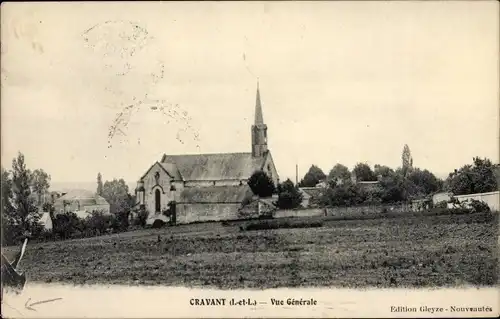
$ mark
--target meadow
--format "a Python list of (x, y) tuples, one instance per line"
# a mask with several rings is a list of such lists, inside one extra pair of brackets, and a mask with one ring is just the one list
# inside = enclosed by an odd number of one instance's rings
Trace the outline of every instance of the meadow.
[[(224, 223), (212, 222), (142, 230), (91, 238), (41, 243), (30, 243), (21, 265), (30, 282), (51, 282), (81, 284), (115, 284), (208, 287), (225, 289), (329, 286), (359, 288), (364, 287), (452, 287), (465, 285), (486, 286), (497, 284), (498, 278), (498, 213), (471, 213), (459, 215), (413, 216), (356, 220), (333, 220), (326, 217), (291, 219), (288, 224), (307, 221), (315, 223), (315, 227), (252, 230), (248, 221)], [(3, 249), (7, 255), (13, 253), (18, 247)]]

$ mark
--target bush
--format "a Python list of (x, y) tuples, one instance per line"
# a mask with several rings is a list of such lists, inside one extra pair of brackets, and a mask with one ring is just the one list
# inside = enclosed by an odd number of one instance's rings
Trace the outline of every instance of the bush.
[(251, 188), (252, 192), (260, 197), (270, 197), (274, 193), (276, 189), (273, 181), (265, 172), (261, 171), (255, 171), (251, 176), (248, 181), (248, 186)]
[(278, 199), (276, 203), (277, 206), (282, 209), (293, 209), (298, 207), (301, 205), (303, 197), (302, 195), (289, 179), (284, 182), (284, 183), (280, 185), (278, 192)]
[(134, 217), (132, 220), (132, 225), (136, 226), (145, 227), (146, 225), (147, 219), (149, 215), (149, 212), (145, 209), (144, 205), (140, 205), (142, 206), (137, 210), (135, 212)]
[(153, 223), (151, 227), (155, 229), (164, 227), (166, 224), (166, 222), (162, 220), (158, 219), (156, 219)]
[(62, 239), (67, 239), (72, 238), (72, 235), (77, 231), (81, 231), (85, 229), (85, 224), (75, 213), (69, 212), (64, 214), (58, 214), (53, 220), (53, 229), (54, 237), (58, 237)]
[(281, 228), (299, 228), (322, 227), (322, 221), (295, 221), (281, 220), (275, 219), (277, 220), (263, 220), (256, 222), (251, 223), (241, 228), (243, 230), (251, 231), (252, 230), (280, 229)]
[(434, 208), (438, 208), (445, 209), (447, 208), (447, 203), (446, 201), (442, 201), (437, 203), (434, 205)]
[(129, 227), (129, 218), (130, 212), (121, 212), (123, 213), (119, 213), (115, 214), (113, 219), (112, 220), (112, 224), (111, 226), (114, 232), (120, 232), (127, 231)]
[(98, 211), (94, 211), (91, 216), (87, 217), (85, 221), (86, 227), (94, 231), (99, 234), (103, 234), (107, 232), (108, 229), (112, 228), (114, 216), (110, 215), (106, 215), (102, 212)]
[(53, 232), (48, 230), (44, 230), (39, 234), (38, 239), (42, 241), (50, 241), (55, 240), (55, 237)]
[(5, 245), (14, 245), (19, 243), (22, 242), (23, 238), (24, 238), (22, 228), (20, 225), (15, 225), (6, 221), (5, 219), (2, 219), (2, 244)]
[(485, 203), (485, 202), (473, 199), (471, 199), (470, 202), (468, 202), (470, 210), (473, 212), (486, 212), (490, 213), (491, 211), (490, 207)]

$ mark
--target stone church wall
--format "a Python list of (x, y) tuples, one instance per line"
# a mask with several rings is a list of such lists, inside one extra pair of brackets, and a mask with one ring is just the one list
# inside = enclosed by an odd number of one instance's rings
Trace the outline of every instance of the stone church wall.
[[(151, 213), (154, 213), (156, 211), (155, 202), (155, 194), (156, 190), (160, 190), (160, 197), (161, 211), (168, 209), (168, 203), (174, 199), (174, 193), (170, 189), (170, 178), (163, 168), (160, 167), (159, 164), (155, 164), (152, 168), (143, 179), (144, 183), (145, 194), (144, 203), (146, 205), (146, 209)], [(159, 177), (158, 181), (155, 176), (158, 172)]]
[(270, 176), (276, 187), (278, 184), (278, 174), (275, 166), (270, 155), (269, 155), (265, 161), (263, 171), (269, 176)]
[(241, 203), (231, 203), (209, 204), (203, 204), (199, 203), (191, 204), (183, 204), (179, 203), (176, 207), (176, 220), (178, 224), (183, 224), (195, 222), (213, 221), (230, 220), (238, 219), (238, 210), (241, 206)]

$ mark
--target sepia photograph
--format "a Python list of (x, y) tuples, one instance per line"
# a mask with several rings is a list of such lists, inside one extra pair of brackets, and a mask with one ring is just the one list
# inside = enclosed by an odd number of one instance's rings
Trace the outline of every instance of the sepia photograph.
[(498, 1), (168, 1), (118, 2), (2, 2), (1, 8), (1, 250), (2, 318), (94, 318), (377, 317), (498, 317), (500, 313), (500, 246), (499, 6)]

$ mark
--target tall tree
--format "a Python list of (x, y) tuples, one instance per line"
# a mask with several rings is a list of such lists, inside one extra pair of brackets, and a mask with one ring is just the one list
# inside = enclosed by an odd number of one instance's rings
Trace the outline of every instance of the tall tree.
[(24, 231), (29, 231), (34, 230), (39, 220), (38, 210), (31, 195), (31, 187), (32, 181), (31, 172), (26, 167), (23, 153), (19, 153), (12, 163), (12, 178), (13, 200), (13, 206), (17, 214), (17, 219)]
[(1, 171), (1, 185), (2, 199), (1, 197), (2, 205), (2, 217), (4, 221), (12, 221), (15, 217), (15, 213), (14, 209), (12, 205), (13, 196), (12, 191), (12, 181), (10, 176), (10, 172), (6, 170), (2, 166)]
[(336, 164), (330, 171), (328, 175), (328, 180), (331, 181), (345, 181), (350, 180), (351, 176), (351, 174), (348, 168), (344, 165), (340, 164)]
[(97, 176), (97, 192), (96, 190), (97, 195), (102, 196), (103, 191), (103, 187), (102, 176), (100, 172), (99, 172)]
[(402, 166), (403, 174), (406, 178), (407, 175), (411, 170), (413, 166), (413, 161), (410, 150), (409, 146), (406, 143), (403, 148), (402, 157)]
[(48, 189), (49, 189), (50, 185), (51, 176), (48, 174), (42, 169), (37, 169), (33, 171), (31, 178), (31, 185), (34, 193), (36, 193), (37, 197), (37, 205), (40, 206), (43, 204), (42, 201), (42, 196), (47, 193)]
[(274, 183), (270, 177), (263, 171), (259, 170), (259, 171), (254, 172), (248, 181), (248, 185), (251, 189), (254, 194), (260, 197), (270, 197), (276, 191)]
[(12, 203), (13, 199), (12, 182), (10, 172), (1, 167), (1, 188), (2, 196), (1, 200), (2, 208), (2, 223), (1, 228), (2, 230), (1, 235), (2, 239), (2, 243), (8, 245), (14, 244), (14, 240), (22, 233), (18, 227), (19, 223), (19, 219), (15, 211)]
[(377, 177), (368, 164), (364, 163), (359, 163), (354, 167), (353, 172), (356, 178), (356, 181), (376, 181)]
[(282, 209), (292, 209), (300, 206), (302, 202), (302, 195), (290, 179), (289, 178), (278, 187), (278, 195), (277, 206)]
[(322, 170), (317, 166), (316, 165), (312, 165), (299, 184), (303, 187), (315, 187), (318, 183), (326, 178), (326, 176)]

